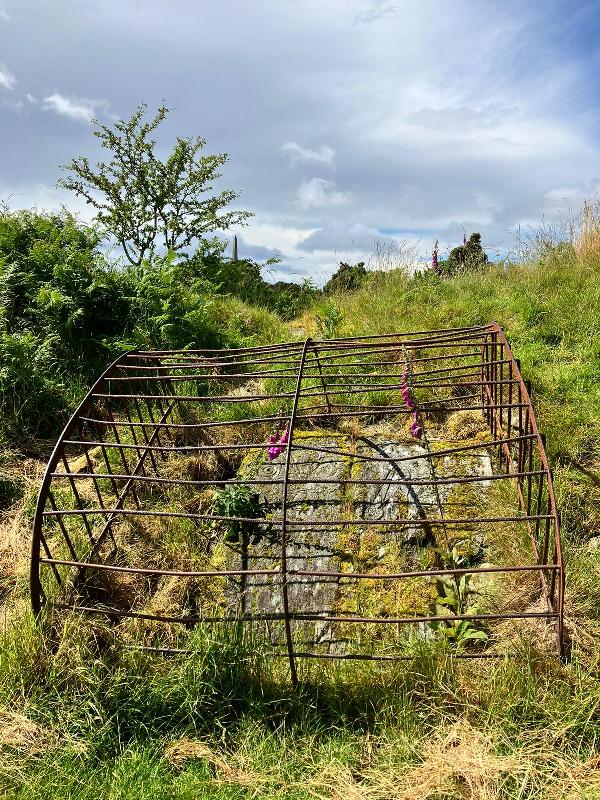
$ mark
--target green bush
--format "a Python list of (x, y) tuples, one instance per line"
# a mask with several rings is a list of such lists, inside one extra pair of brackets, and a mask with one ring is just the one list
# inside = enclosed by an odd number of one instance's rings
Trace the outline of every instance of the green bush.
[(481, 244), (481, 235), (478, 233), (473, 233), (463, 245), (453, 248), (450, 252), (447, 260), (438, 262), (438, 269), (441, 274), (454, 275), (463, 271), (476, 270), (486, 265), (488, 260), (487, 256)]
[(368, 274), (363, 262), (359, 262), (355, 265), (351, 265), (345, 262), (340, 262), (339, 268), (324, 286), (322, 291), (326, 295), (354, 291), (358, 289), (364, 284)]
[[(94, 228), (81, 224), (70, 213), (48, 214), (27, 211), (11, 212), (4, 207), (0, 212), (0, 414), (0, 433), (16, 440), (25, 435), (54, 436), (88, 386), (120, 352), (133, 348), (179, 349), (247, 345), (282, 334), (278, 319), (266, 311), (252, 310), (239, 301), (219, 299), (218, 279), (221, 274), (233, 275), (233, 267), (223, 262), (215, 248), (202, 248), (202, 258), (178, 258), (172, 254), (137, 266), (113, 267), (99, 250), (99, 236)], [(239, 285), (234, 294), (251, 294)], [(247, 281), (255, 282), (256, 272)]]

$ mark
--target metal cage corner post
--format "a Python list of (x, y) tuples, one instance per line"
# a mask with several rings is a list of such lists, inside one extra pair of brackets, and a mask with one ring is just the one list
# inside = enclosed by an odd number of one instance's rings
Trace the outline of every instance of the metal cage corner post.
[[(494, 322), (484, 326), (334, 340), (296, 342), (230, 350), (130, 351), (117, 358), (95, 383), (62, 431), (44, 472), (34, 518), (30, 575), (32, 608), (38, 616), (45, 603), (117, 620), (128, 617), (191, 624), (210, 621), (200, 614), (182, 617), (154, 614), (134, 606), (125, 609), (90, 600), (70, 602), (65, 588), (85, 574), (121, 573), (148, 578), (278, 580), (282, 605), (281, 613), (246, 612), (235, 619), (252, 624), (283, 623), (285, 652), (273, 652), (289, 660), (292, 682), (297, 682), (297, 658), (314, 658), (394, 660), (401, 655), (305, 651), (296, 646), (294, 627), (304, 623), (399, 626), (448, 619), (490, 620), (540, 618), (555, 622), (558, 650), (563, 653), (564, 573), (558, 510), (544, 440), (537, 425), (529, 391), (502, 328)], [(298, 430), (329, 430), (345, 421), (405, 419), (408, 411), (400, 396), (402, 362), (410, 352), (415, 393), (424, 395), (418, 406), (424, 419), (444, 418), (458, 411), (482, 412), (490, 437), (475, 444), (454, 444), (418, 457), (437, 459), (464, 456), (484, 450), (494, 455), (494, 473), (488, 480), (505, 481), (513, 486), (520, 513), (452, 518), (349, 520), (345, 518), (301, 523), (289, 516), (290, 486), (311, 483), (297, 474), (297, 466), (324, 455), (339, 459), (348, 455), (343, 445), (298, 437)], [(437, 526), (475, 524), (481, 525), (525, 524), (535, 563), (505, 566), (347, 573), (337, 568), (314, 570), (309, 562), (290, 562), (289, 536), (300, 529), (325, 530), (329, 527), (378, 525), (386, 530), (405, 530), (410, 526)], [(442, 575), (522, 572), (537, 572), (546, 611), (453, 615), (371, 616), (294, 608), (288, 592), (291, 580), (403, 581)], [(189, 520), (197, 525), (252, 524), (263, 530), (277, 522), (280, 531), (279, 562), (270, 567), (241, 565), (199, 570), (114, 563), (102, 553), (120, 520)], [(269, 446), (265, 430), (286, 420), (288, 436), (277, 462), (278, 518), (232, 516), (152, 505), (144, 492), (149, 488), (188, 491), (192, 500), (202, 491), (246, 484), (259, 490), (270, 482), (265, 476), (242, 480), (237, 474), (187, 477), (167, 469), (172, 459), (210, 455), (217, 459), (259, 455)], [(476, 476), (434, 476), (430, 478), (323, 478), (322, 484), (428, 486), (438, 492), (440, 486), (476, 482)], [(373, 464), (398, 462), (385, 453), (355, 456)], [(47, 596), (41, 572), (56, 596)]]

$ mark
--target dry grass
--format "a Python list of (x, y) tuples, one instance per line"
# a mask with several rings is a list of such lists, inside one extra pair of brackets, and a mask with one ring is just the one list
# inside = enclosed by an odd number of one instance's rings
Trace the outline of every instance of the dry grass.
[(0, 707), (0, 745), (24, 752), (30, 755), (40, 754), (57, 743), (57, 737), (54, 731), (35, 722), (23, 714)]
[(585, 201), (582, 214), (580, 231), (575, 243), (575, 247), (578, 257), (582, 260), (600, 260), (600, 198)]
[(552, 742), (539, 736), (532, 740), (530, 745), (511, 753), (502, 752), (508, 743), (500, 740), (498, 733), (481, 732), (464, 719), (437, 730), (430, 741), (423, 745), (421, 762), (415, 766), (393, 768), (394, 753), (384, 751), (379, 753), (372, 764), (368, 763), (360, 772), (334, 762), (327, 767), (309, 787), (312, 796), (321, 800), (443, 800), (499, 800), (503, 798), (539, 796), (545, 800), (593, 800), (600, 797), (600, 756), (595, 756), (584, 761), (573, 760), (552, 748)]
[(177, 768), (185, 767), (190, 761), (199, 760), (206, 762), (211, 766), (214, 772), (214, 776), (217, 781), (247, 787), (258, 787), (268, 781), (265, 777), (231, 764), (221, 755), (217, 754), (205, 743), (194, 739), (182, 738), (172, 742), (165, 747), (163, 756), (173, 766)]
[(486, 423), (481, 413), (467, 410), (462, 410), (451, 414), (446, 421), (442, 429), (442, 437), (449, 440), (457, 440), (470, 439), (484, 432), (489, 439), (489, 427)]

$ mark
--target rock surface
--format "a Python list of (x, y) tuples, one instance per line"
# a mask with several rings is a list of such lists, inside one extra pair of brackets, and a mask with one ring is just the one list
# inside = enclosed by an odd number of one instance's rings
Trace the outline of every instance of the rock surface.
[[(436, 566), (435, 547), (448, 549), (457, 543), (475, 558), (483, 547), (483, 532), (470, 524), (427, 524), (428, 520), (467, 518), (484, 501), (492, 471), (489, 453), (484, 449), (436, 457), (429, 454), (454, 446), (453, 442), (433, 441), (430, 451), (423, 443), (366, 430), (356, 438), (335, 432), (296, 432), (290, 461), (287, 500), (285, 553), (289, 570), (326, 572), (388, 574)], [(402, 617), (428, 615), (438, 594), (434, 582), (427, 578), (358, 580), (349, 577), (289, 575), (288, 594), (290, 612), (335, 616)], [(285, 453), (270, 462), (262, 455), (243, 463), (239, 476), (273, 481), (257, 490), (266, 516), (278, 521), (261, 533), (243, 537), (241, 542), (230, 546), (229, 566), (246, 569), (280, 569), (282, 553), (282, 501)], [(333, 653), (346, 652), (362, 637), (361, 650), (365, 650), (365, 636), (376, 646), (398, 636), (399, 625), (370, 624), (362, 629), (353, 622), (293, 621), (295, 647)], [(277, 576), (247, 576), (233, 582), (226, 595), (230, 610), (269, 615), (283, 614), (282, 580)], [(428, 481), (449, 476), (480, 476), (482, 480), (464, 484), (448, 483), (434, 487)], [(285, 638), (282, 622), (265, 622), (270, 640), (282, 644)]]

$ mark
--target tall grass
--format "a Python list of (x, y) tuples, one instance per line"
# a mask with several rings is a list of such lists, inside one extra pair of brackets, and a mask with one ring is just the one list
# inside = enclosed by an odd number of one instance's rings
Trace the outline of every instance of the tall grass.
[[(113, 626), (73, 616), (48, 618), (43, 628), (36, 627), (25, 608), (25, 596), (16, 592), (0, 638), (0, 788), (8, 798), (301, 798), (510, 800), (600, 798), (600, 650), (600, 550), (587, 544), (600, 530), (600, 313), (600, 255), (593, 245), (599, 227), (589, 211), (587, 221), (574, 243), (543, 240), (525, 263), (490, 264), (485, 270), (444, 279), (431, 275), (409, 277), (399, 270), (371, 276), (365, 289), (335, 298), (341, 334), (362, 335), (478, 324), (495, 318), (506, 330), (525, 377), (532, 380), (534, 404), (547, 439), (563, 513), (568, 576), (567, 625), (573, 641), (571, 662), (562, 664), (543, 650), (537, 627), (525, 627), (510, 659), (459, 661), (441, 644), (417, 640), (407, 661), (392, 665), (303, 665), (299, 688), (291, 689), (285, 663), (268, 659), (242, 633), (199, 630), (187, 633), (186, 646), (193, 654), (164, 659), (124, 648)], [(283, 334), (270, 315), (228, 302), (221, 321), (232, 328), (232, 338), (252, 341), (257, 329), (276, 339)], [(314, 321), (307, 315), (302, 323), (308, 330)]]

